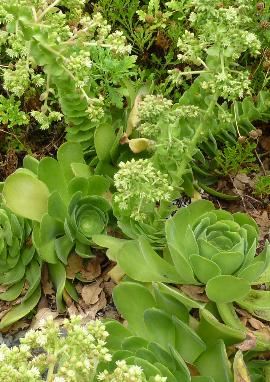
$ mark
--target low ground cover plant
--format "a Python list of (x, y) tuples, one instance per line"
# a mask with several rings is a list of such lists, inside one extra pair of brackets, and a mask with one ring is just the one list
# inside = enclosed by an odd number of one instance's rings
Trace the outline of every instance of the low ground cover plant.
[[(50, 319), (37, 331), (28, 330), (19, 347), (0, 346), (0, 379), (9, 381), (86, 382), (264, 382), (270, 379), (269, 351), (270, 293), (269, 201), (270, 145), (269, 129), (270, 109), (269, 71), (270, 67), (270, 6), (268, 2), (219, 0), (143, 1), (71, 0), (2, 0), (0, 7), (0, 303), (0, 331), (7, 332), (28, 324), (44, 307), (61, 316), (56, 320)], [(84, 315), (62, 321), (62, 316), (71, 316), (75, 313)], [(89, 321), (98, 313), (104, 320)]]

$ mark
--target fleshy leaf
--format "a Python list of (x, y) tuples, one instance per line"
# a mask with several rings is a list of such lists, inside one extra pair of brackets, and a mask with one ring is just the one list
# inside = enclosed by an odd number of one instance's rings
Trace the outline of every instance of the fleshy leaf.
[(217, 276), (221, 274), (221, 270), (217, 264), (211, 260), (202, 256), (198, 255), (193, 255), (190, 257), (190, 261), (193, 267), (194, 272), (196, 276), (199, 281), (205, 284), (212, 278)]
[(172, 320), (175, 327), (175, 347), (183, 359), (188, 363), (193, 364), (194, 362), (202, 352), (206, 350), (206, 345), (198, 335), (186, 324), (174, 316)]
[(226, 345), (230, 345), (241, 342), (245, 339), (246, 335), (246, 331), (243, 329), (239, 329), (233, 328), (218, 321), (214, 315), (204, 308), (200, 313), (200, 322), (197, 331), (198, 334), (207, 345), (211, 345), (215, 344), (218, 339), (222, 339)]
[(11, 325), (19, 320), (24, 317), (33, 310), (38, 303), (41, 296), (41, 290), (39, 286), (33, 294), (32, 294), (30, 298), (18, 305), (11, 309), (7, 314), (3, 316), (2, 320), (0, 322), (0, 330), (7, 327)]
[[(123, 282), (114, 288), (113, 292), (113, 296), (114, 302), (118, 310), (121, 314), (128, 322), (128, 326), (132, 332), (137, 335), (144, 336), (147, 332), (144, 322), (144, 311), (149, 308), (155, 307), (156, 303), (152, 295), (148, 289), (142, 285), (132, 282)], [(129, 302), (132, 301), (132, 304)]]
[(176, 272), (174, 266), (170, 264), (160, 257), (152, 248), (145, 238), (141, 238), (141, 241), (129, 241), (122, 246), (119, 251), (116, 259), (119, 265), (128, 276), (138, 281), (147, 282), (155, 281), (164, 282), (170, 282), (181, 283), (182, 279)]
[(100, 124), (96, 129), (94, 137), (95, 149), (99, 160), (104, 161), (109, 161), (110, 159), (110, 151), (115, 140), (116, 136), (112, 124), (108, 122), (107, 122)]
[(222, 251), (212, 257), (212, 261), (216, 263), (219, 267), (221, 270), (222, 274), (227, 275), (228, 275), (232, 274), (238, 270), (242, 263), (244, 259), (244, 253), (242, 252), (241, 252)]
[(64, 266), (59, 262), (55, 264), (50, 264), (48, 265), (49, 273), (56, 290), (56, 300), (57, 308), (59, 312), (63, 312), (65, 311), (65, 307), (63, 301), (63, 293), (65, 288), (66, 280), (66, 272)]
[(150, 341), (155, 341), (166, 350), (169, 351), (169, 345), (175, 347), (176, 331), (171, 318), (168, 314), (161, 310), (156, 308), (153, 308), (145, 310), (144, 315), (144, 320), (147, 330), (147, 336)]
[(230, 275), (220, 275), (222, 276), (217, 276), (213, 278), (207, 283), (206, 288), (206, 293), (209, 299), (212, 301), (219, 303), (233, 302), (244, 297), (249, 294), (250, 288), (250, 284), (247, 280)]
[(195, 364), (199, 371), (202, 376), (208, 376), (213, 377), (214, 380), (220, 382), (232, 382), (232, 374), (230, 369), (225, 347), (223, 342), (220, 339), (216, 344), (206, 350), (198, 359)]
[(21, 172), (15, 172), (6, 179), (3, 190), (3, 194), (5, 202), (8, 208), (16, 214), (25, 218), (37, 221), (41, 221), (43, 215), (47, 212), (48, 206), (49, 191), (46, 185), (35, 177), (25, 173)]

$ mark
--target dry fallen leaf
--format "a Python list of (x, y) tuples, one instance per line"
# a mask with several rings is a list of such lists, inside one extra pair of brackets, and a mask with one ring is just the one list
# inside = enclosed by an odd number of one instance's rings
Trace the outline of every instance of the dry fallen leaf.
[(101, 287), (100, 286), (100, 285), (102, 281), (100, 279), (100, 281), (90, 284), (86, 285), (83, 287), (81, 295), (82, 295), (82, 298), (86, 305), (89, 305), (94, 304), (98, 302), (99, 296), (103, 288)]
[(242, 342), (236, 345), (235, 347), (240, 350), (243, 351), (247, 351), (256, 347), (256, 336), (251, 332), (250, 331), (247, 335), (246, 339)]
[(179, 288), (184, 292), (184, 293), (193, 299), (198, 301), (205, 302), (209, 302), (209, 300), (205, 294), (204, 292), (204, 288), (198, 286), (190, 285), (184, 285)]
[(101, 271), (100, 258), (96, 257), (90, 260), (89, 261), (85, 268), (84, 267), (81, 271), (81, 274), (82, 278), (88, 281), (91, 281), (95, 279), (101, 275)]
[(98, 312), (106, 307), (107, 303), (107, 300), (104, 291), (102, 291), (97, 302), (89, 308), (86, 311), (89, 317), (90, 314), (93, 318), (93, 320), (96, 316), (97, 312)]
[(268, 136), (262, 136), (260, 140), (260, 143), (262, 147), (265, 151), (270, 151), (270, 137)]
[(31, 329), (35, 330), (40, 328), (44, 325), (44, 321), (50, 317), (53, 317), (54, 320), (58, 315), (58, 313), (56, 312), (51, 311), (51, 309), (47, 308), (43, 308), (39, 310), (38, 311), (34, 317), (30, 326), (30, 330)]
[(71, 254), (68, 258), (68, 263), (66, 268), (67, 276), (68, 278), (73, 279), (75, 278), (76, 274), (80, 272), (83, 268), (83, 259), (79, 256), (76, 254)]
[(42, 288), (44, 295), (52, 295), (55, 293), (53, 287), (52, 283), (49, 279), (48, 269), (47, 265), (44, 265), (42, 269), (42, 275), (41, 280)]
[(265, 324), (260, 321), (257, 319), (253, 317), (252, 317), (248, 319), (249, 324), (255, 329), (257, 330), (262, 329), (265, 327)]
[(125, 274), (121, 268), (120, 268), (117, 263), (108, 273), (108, 274), (115, 283), (118, 284), (124, 276)]
[(261, 214), (261, 211), (252, 211), (251, 214), (252, 216), (256, 221), (260, 228), (260, 239), (264, 239), (266, 235), (267, 236), (268, 236), (270, 231), (270, 220), (268, 216), (268, 213), (265, 209)]
[(8, 331), (7, 329), (8, 334), (13, 335), (19, 331), (24, 330), (29, 328), (30, 324), (26, 319), (22, 319), (15, 323), (10, 327), (9, 326)]
[(72, 303), (67, 309), (69, 316), (75, 316), (80, 314), (80, 313), (76, 305), (74, 304), (76, 303)]
[(252, 181), (250, 177), (243, 173), (239, 173), (234, 177), (233, 181), (233, 185), (236, 190), (242, 194), (241, 191), (244, 191), (246, 187), (246, 185), (251, 185)]
[(114, 288), (116, 284), (112, 281), (107, 281), (109, 282), (104, 282), (104, 291), (107, 296), (111, 297), (112, 295), (113, 288)]
[(82, 323), (85, 324), (91, 320), (95, 319), (96, 317), (97, 312), (98, 312), (106, 307), (107, 303), (106, 297), (104, 291), (101, 291), (100, 295), (97, 302), (95, 304), (91, 305), (87, 305), (83, 302), (85, 301), (80, 301), (80, 304), (76, 304), (74, 303), (70, 306), (67, 309), (70, 316), (75, 315), (80, 315), (82, 318)]

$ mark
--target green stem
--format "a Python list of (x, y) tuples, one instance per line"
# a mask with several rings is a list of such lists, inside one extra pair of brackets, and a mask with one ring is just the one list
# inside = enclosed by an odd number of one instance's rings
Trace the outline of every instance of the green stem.
[[(66, 59), (64, 56), (48, 45), (45, 44), (39, 41), (38, 40), (39, 45), (43, 47), (43, 49), (44, 49), (55, 55), (57, 57), (61, 58), (63, 62), (64, 63)], [(76, 82), (76, 79), (72, 72), (65, 67), (65, 65), (61, 65), (62, 68), (71, 79), (75, 82)], [(80, 88), (79, 89), (86, 100), (88, 103), (89, 99), (89, 98), (84, 89)]]
[(200, 187), (196, 187), (196, 184), (195, 186), (196, 188), (201, 188), (209, 194), (218, 198), (226, 200), (238, 200), (241, 198), (237, 195), (230, 195), (219, 192), (201, 183), (198, 183), (198, 186)]
[(41, 19), (53, 8), (59, 4), (61, 0), (56, 0), (51, 4), (38, 16), (37, 21), (43, 20)]
[(195, 71), (191, 71), (183, 72), (179, 72), (178, 75), (183, 75), (198, 74), (207, 73), (210, 71), (204, 70), (199, 70)]
[(54, 370), (56, 362), (51, 362), (48, 370), (47, 377), (47, 382), (52, 382), (53, 378)]

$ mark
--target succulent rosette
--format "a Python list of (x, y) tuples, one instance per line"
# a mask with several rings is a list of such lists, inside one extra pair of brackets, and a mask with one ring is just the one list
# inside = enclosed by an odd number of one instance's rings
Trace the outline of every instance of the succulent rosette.
[(107, 198), (110, 186), (110, 180), (100, 175), (94, 175), (89, 165), (85, 162), (82, 148), (80, 144), (66, 142), (58, 149), (57, 158), (45, 157), (39, 161), (29, 155), (24, 158), (24, 168), (18, 169), (6, 179), (3, 189), (3, 197), (6, 205), (15, 215), (31, 220), (33, 225), (32, 240), (40, 259), (48, 264), (50, 276), (57, 289), (56, 298), (59, 310), (64, 311), (62, 299), (65, 288), (71, 296), (75, 296), (76, 292), (67, 281), (65, 267), (68, 263), (69, 254), (74, 253), (84, 258), (89, 258), (95, 255), (91, 252), (92, 235), (106, 233), (111, 206)]
[[(23, 280), (25, 276), (26, 267), (31, 261), (34, 255), (35, 250), (31, 244), (31, 242), (28, 246), (27, 241), (31, 235), (32, 227), (28, 221), (15, 215), (3, 206), (0, 206), (0, 281), (2, 284), (11, 285), (17, 282), (23, 285)], [(3, 293), (0, 294), (0, 298), (3, 297)]]
[(78, 191), (74, 196), (71, 201), (68, 208), (68, 215), (65, 221), (65, 231), (66, 235), (70, 240), (72, 242), (76, 241), (76, 252), (83, 257), (92, 241), (92, 235), (101, 234), (105, 232), (109, 219), (109, 213), (111, 206), (107, 200), (100, 196), (87, 196), (83, 197), (82, 193)]
[(38, 302), (40, 295), (41, 266), (35, 254), (35, 249), (32, 244), (31, 239), (32, 226), (28, 220), (18, 217), (10, 211), (4, 206), (0, 204), (0, 283), (2, 287), (2, 291), (0, 294), (0, 300), (9, 301), (15, 300), (21, 296), (22, 292), (24, 292), (22, 303), (9, 311), (2, 319), (0, 323), (0, 329), (11, 324), (18, 319), (29, 313)]
[[(258, 230), (256, 222), (250, 217), (243, 213), (232, 213), (215, 208), (211, 201), (201, 200), (190, 204), (187, 208), (182, 208), (173, 216), (168, 219), (165, 224), (166, 239), (167, 243), (163, 252), (163, 257), (153, 249), (148, 240), (142, 236), (135, 240), (122, 244), (118, 252), (114, 251), (115, 259), (124, 272), (130, 277), (140, 282), (161, 282), (179, 284), (201, 285), (205, 287), (206, 294), (210, 300), (216, 303), (228, 303), (236, 301), (241, 301), (252, 293), (258, 291), (250, 288), (254, 284), (260, 282), (262, 274), (266, 274), (270, 259), (269, 244), (266, 240), (265, 249), (257, 256)], [(263, 309), (268, 309), (268, 303), (263, 303)], [(258, 301), (262, 304), (261, 297), (257, 295)]]
[(166, 224), (166, 231), (167, 241), (173, 261), (177, 266), (177, 272), (182, 276), (186, 283), (193, 284), (205, 284), (208, 297), (213, 301), (228, 302), (243, 297), (249, 293), (251, 284), (256, 281), (269, 265), (270, 257), (268, 242), (260, 255), (256, 256), (259, 230), (255, 221), (245, 213), (236, 213), (232, 214), (226, 211), (215, 209), (214, 205), (210, 202), (202, 200), (194, 203), (174, 215)]

